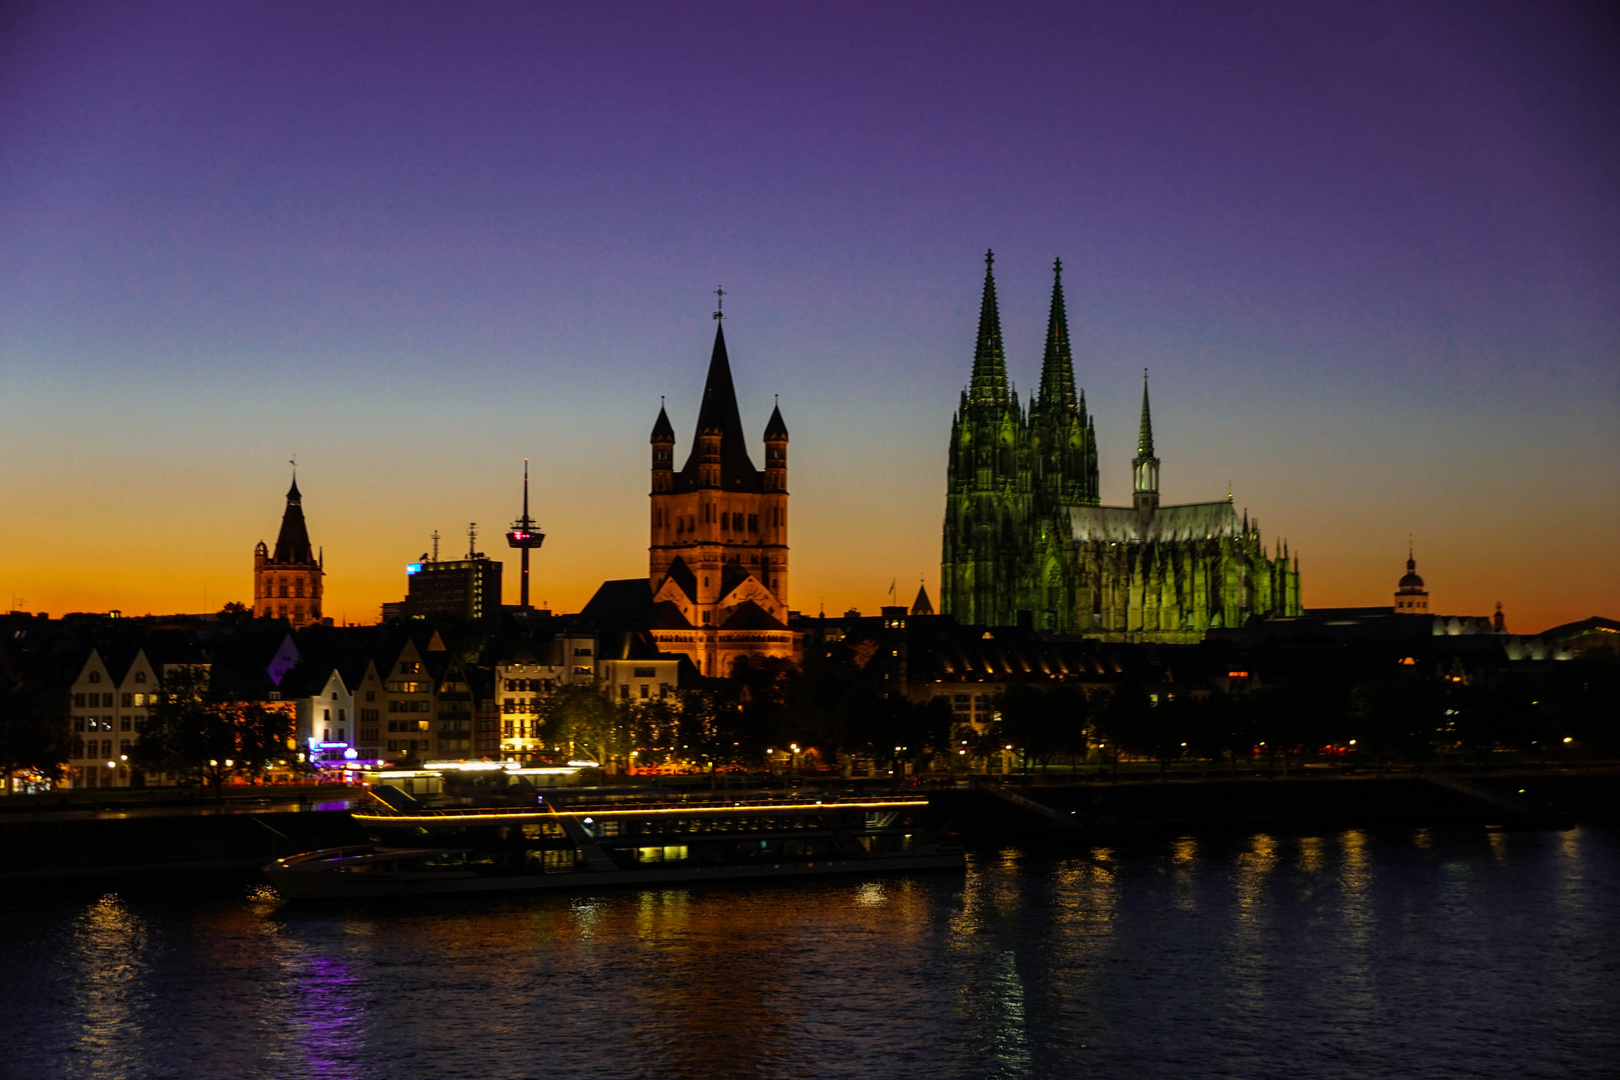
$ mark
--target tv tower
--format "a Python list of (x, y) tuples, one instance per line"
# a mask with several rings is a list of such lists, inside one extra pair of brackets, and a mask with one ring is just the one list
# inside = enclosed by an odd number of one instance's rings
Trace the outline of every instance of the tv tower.
[(537, 523), (531, 518), (529, 510), (529, 488), (528, 459), (525, 458), (522, 516), (512, 523), (510, 531), (506, 534), (509, 546), (521, 550), (521, 568), (520, 607), (526, 611), (529, 607), (529, 552), (542, 546), (545, 535), (537, 531)]

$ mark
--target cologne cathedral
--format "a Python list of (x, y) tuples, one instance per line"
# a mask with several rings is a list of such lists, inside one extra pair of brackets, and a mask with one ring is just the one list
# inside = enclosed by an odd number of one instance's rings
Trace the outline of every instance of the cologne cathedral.
[(1055, 275), (1040, 383), (1026, 407), (1008, 380), (993, 274), (993, 257), (989, 253), (972, 375), (952, 422), (941, 574), (942, 610), (964, 623), (995, 626), (1028, 623), (1035, 629), (1125, 641), (1196, 642), (1212, 629), (1241, 626), (1258, 617), (1300, 614), (1299, 568), (1283, 544), (1273, 557), (1262, 544), (1258, 521), (1237, 513), (1232, 500), (1161, 506), (1145, 375), (1131, 507), (1100, 506), (1095, 425), (1075, 381), (1059, 262)]

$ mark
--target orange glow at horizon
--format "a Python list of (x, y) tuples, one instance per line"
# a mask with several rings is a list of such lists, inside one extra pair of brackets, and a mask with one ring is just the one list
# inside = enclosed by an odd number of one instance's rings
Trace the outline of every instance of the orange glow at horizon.
[[(69, 528), (12, 533), (0, 585), (7, 608), (50, 613), (122, 611), (126, 616), (217, 611), (227, 602), (251, 603), (252, 548), (260, 538), (273, 545), (283, 506), (284, 479), (257, 485), (253, 492), (220, 477), (199, 501), (142, 499), (115, 491), (103, 500), (104, 517), (129, 523), (118, 533)], [(792, 501), (792, 610), (839, 615), (851, 607), (872, 615), (885, 603), (911, 604), (921, 580), (938, 608), (938, 531), (943, 485), (907, 493), (835, 474), (818, 483), (801, 465)], [(1572, 546), (1551, 562), (1529, 532), (1519, 538), (1499, 531), (1489, 544), (1466, 536), (1418, 544), (1416, 554), (1436, 614), (1488, 615), (1502, 601), (1511, 633), (1532, 633), (1583, 617), (1620, 611), (1620, 584), (1604, 573), (1606, 553)], [(325, 614), (339, 624), (375, 624), (382, 603), (404, 597), (406, 563), (421, 557), (433, 527), (442, 533), (441, 558), (459, 558), (467, 542), (450, 515), (414, 507), (378, 527), (391, 492), (352, 502), (348, 486), (308, 475), (301, 482), (312, 543), (326, 554)], [(535, 512), (548, 536), (545, 547), (532, 554), (531, 602), (561, 613), (579, 611), (603, 580), (646, 575), (645, 478), (629, 463), (615, 476), (593, 474), (568, 483), (546, 482)], [(1398, 527), (1357, 530), (1341, 528), (1291, 530), (1290, 550), (1300, 558), (1306, 607), (1387, 606), (1404, 565), (1406, 537)], [(502, 510), (516, 517), (520, 488), (509, 480), (483, 484), (489, 509), (480, 515), (480, 548), (505, 562), (504, 601), (517, 603), (519, 553), (504, 546)], [(1287, 506), (1263, 507), (1267, 547), (1277, 549), (1272, 524), (1292, 517)], [(46, 503), (29, 516), (69, 518), (72, 512)]]

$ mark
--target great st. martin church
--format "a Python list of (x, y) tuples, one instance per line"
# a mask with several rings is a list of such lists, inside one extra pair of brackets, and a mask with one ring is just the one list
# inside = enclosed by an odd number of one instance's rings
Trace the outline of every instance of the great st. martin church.
[(1126, 641), (1196, 642), (1210, 629), (1243, 625), (1253, 616), (1300, 614), (1298, 558), (1290, 562), (1285, 542), (1273, 559), (1261, 542), (1258, 521), (1237, 513), (1232, 500), (1161, 506), (1145, 376), (1137, 453), (1133, 461), (1133, 506), (1100, 507), (1095, 426), (1075, 381), (1061, 280), (1061, 263), (1057, 263), (1039, 389), (1025, 409), (1008, 381), (993, 274), (993, 256), (988, 257), (972, 377), (953, 418), (941, 571), (942, 611), (970, 624), (1015, 625), (1024, 611), (1037, 629)]

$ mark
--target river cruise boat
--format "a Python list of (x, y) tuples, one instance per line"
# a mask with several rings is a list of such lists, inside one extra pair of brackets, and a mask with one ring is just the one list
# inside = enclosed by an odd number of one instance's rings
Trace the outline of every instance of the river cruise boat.
[(378, 788), (369, 807), (352, 812), (372, 843), (315, 851), (280, 859), (264, 869), (272, 884), (287, 898), (366, 898), (738, 881), (845, 874), (867, 875), (964, 868), (963, 848), (926, 797), (736, 792), (685, 796), (662, 790), (632, 789), (543, 793), (533, 805), (513, 807), (432, 807), (395, 788)]

